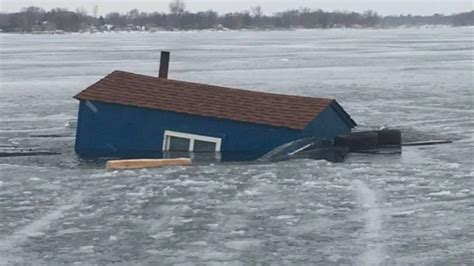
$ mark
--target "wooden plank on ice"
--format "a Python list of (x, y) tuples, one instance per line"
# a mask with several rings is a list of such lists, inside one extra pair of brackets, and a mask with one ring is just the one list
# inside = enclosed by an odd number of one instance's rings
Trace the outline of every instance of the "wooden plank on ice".
[(106, 169), (109, 170), (130, 169), (147, 168), (156, 168), (170, 166), (186, 166), (191, 165), (191, 159), (187, 158), (178, 158), (174, 159), (141, 159), (119, 160), (111, 160), (107, 161), (106, 165)]

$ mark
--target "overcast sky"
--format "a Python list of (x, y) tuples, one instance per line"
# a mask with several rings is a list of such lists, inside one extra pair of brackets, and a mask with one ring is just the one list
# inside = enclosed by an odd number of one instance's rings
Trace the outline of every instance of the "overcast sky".
[[(351, 0), (315, 0), (311, 1), (307, 0), (202, 0), (185, 0), (187, 10), (194, 11), (200, 11), (212, 9), (220, 13), (236, 11), (248, 10), (250, 6), (254, 6), (258, 5), (262, 6), (265, 13), (269, 15), (274, 13), (280, 11), (302, 7), (309, 7), (315, 9), (319, 8), (327, 11), (340, 10), (344, 10), (360, 12), (369, 9), (374, 10), (380, 14), (385, 15), (411, 14), (424, 15), (430, 15), (435, 13), (448, 14), (469, 11), (473, 9), (473, 0)], [(31, 6), (38, 6), (48, 10), (56, 7), (67, 8), (71, 10), (78, 8), (83, 8), (91, 14), (94, 6), (97, 5), (99, 15), (115, 11), (123, 13), (135, 8), (141, 11), (150, 12), (158, 11), (163, 12), (168, 12), (168, 0), (54, 0), (0, 0), (0, 10), (3, 12), (13, 12), (21, 10), (22, 7)]]

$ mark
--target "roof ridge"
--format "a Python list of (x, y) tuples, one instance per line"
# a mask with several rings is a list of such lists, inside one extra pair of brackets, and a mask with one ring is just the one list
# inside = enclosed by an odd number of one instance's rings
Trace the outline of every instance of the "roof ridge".
[(233, 90), (243, 92), (257, 93), (267, 95), (287, 97), (307, 99), (311, 99), (332, 100), (336, 100), (333, 98), (319, 97), (315, 97), (298, 95), (294, 95), (281, 93), (267, 92), (250, 90), (246, 89), (242, 89), (220, 85), (215, 85), (188, 81), (172, 79), (165, 79), (138, 73), (131, 72), (120, 70), (113, 70), (109, 75), (116, 73), (120, 73), (139, 76), (155, 80), (159, 80), (163, 82), (171, 82), (184, 84), (191, 85), (205, 86), (214, 89), (218, 89)]

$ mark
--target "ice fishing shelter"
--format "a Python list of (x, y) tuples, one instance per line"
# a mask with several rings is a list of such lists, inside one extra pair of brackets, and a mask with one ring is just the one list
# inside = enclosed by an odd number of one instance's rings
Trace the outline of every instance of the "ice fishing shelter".
[(314, 136), (326, 139), (333, 139), (336, 135), (349, 132), (356, 124), (334, 99), (305, 97), (252, 91), (167, 79), (167, 62), (163, 63), (166, 69), (160, 68), (160, 78), (121, 71), (114, 71), (74, 97), (80, 101), (75, 150), (79, 155), (96, 157), (107, 156), (129, 157), (146, 156), (160, 157), (166, 151), (219, 152), (226, 158), (232, 159), (247, 158), (255, 158), (284, 143), (304, 137)]

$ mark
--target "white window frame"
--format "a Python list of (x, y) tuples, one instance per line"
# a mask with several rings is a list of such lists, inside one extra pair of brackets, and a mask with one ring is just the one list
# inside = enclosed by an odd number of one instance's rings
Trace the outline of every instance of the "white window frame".
[(215, 151), (220, 153), (222, 140), (223, 139), (219, 138), (206, 136), (186, 133), (167, 130), (164, 131), (163, 144), (163, 151), (169, 151), (170, 141), (170, 137), (174, 137), (185, 138), (190, 140), (189, 149), (190, 152), (194, 151), (194, 144), (195, 140), (210, 142), (215, 143), (216, 148)]

